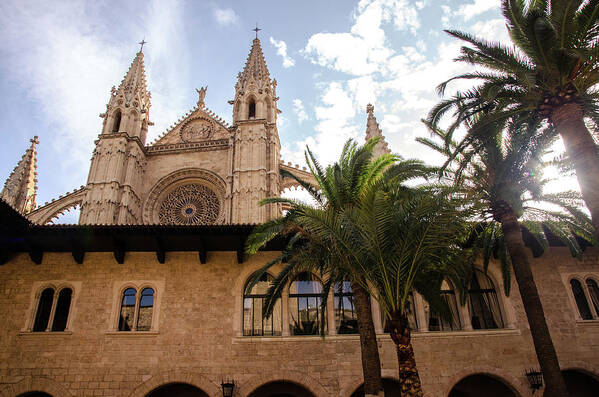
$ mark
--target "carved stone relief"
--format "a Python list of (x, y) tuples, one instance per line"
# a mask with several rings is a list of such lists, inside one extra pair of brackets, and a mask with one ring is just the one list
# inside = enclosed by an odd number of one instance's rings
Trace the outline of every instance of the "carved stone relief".
[(195, 142), (205, 140), (209, 138), (213, 133), (215, 128), (213, 123), (207, 119), (202, 118), (198, 119), (191, 120), (187, 123), (181, 128), (180, 133), (181, 139), (185, 142)]

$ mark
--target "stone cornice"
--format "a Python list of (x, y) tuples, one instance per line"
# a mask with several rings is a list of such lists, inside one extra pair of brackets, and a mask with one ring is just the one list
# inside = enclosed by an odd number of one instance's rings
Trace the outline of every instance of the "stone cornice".
[(146, 147), (145, 149), (148, 155), (154, 155), (171, 153), (175, 152), (202, 151), (222, 150), (230, 148), (229, 139), (221, 139), (217, 140), (205, 141), (200, 142), (184, 143), (170, 144), (150, 146)]

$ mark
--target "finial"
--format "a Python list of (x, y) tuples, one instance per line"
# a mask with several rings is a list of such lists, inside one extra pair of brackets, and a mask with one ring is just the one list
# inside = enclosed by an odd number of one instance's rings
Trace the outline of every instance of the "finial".
[(142, 38), (142, 41), (137, 44), (140, 44), (141, 45), (140, 52), (143, 52), (143, 48), (144, 44), (148, 43), (145, 41), (145, 37), (143, 40)]
[(258, 27), (258, 23), (256, 23), (256, 27), (253, 29), (251, 30), (255, 31), (256, 37), (257, 40), (258, 38), (258, 31), (263, 30), (259, 28)]
[(374, 111), (374, 107), (371, 103), (367, 104), (366, 111), (368, 114), (372, 114)]
[(32, 138), (34, 139), (30, 139), (30, 142), (33, 144), (39, 144), (38, 136), (37, 135)]

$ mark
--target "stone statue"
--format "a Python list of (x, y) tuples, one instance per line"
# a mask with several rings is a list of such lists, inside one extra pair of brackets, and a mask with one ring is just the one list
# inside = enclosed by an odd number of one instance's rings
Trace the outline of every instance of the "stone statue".
[(203, 108), (205, 104), (204, 101), (206, 94), (207, 88), (208, 86), (204, 87), (202, 87), (198, 90), (197, 88), (196, 90), (199, 96), (197, 104), (199, 108)]

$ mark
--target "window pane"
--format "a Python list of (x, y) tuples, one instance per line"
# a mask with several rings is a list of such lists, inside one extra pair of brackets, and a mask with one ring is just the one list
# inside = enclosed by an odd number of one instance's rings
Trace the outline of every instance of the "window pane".
[(53, 302), (54, 292), (53, 288), (46, 288), (42, 293), (40, 297), (33, 329), (34, 332), (42, 332), (46, 330), (51, 312)]
[[(292, 282), (289, 292), (289, 303), (290, 327), (292, 335), (315, 335), (319, 334), (322, 314), (321, 312), (322, 294), (322, 286), (320, 282), (315, 280), (312, 275), (305, 273), (300, 275)], [(324, 326), (326, 326), (326, 317)]]
[(353, 293), (349, 281), (345, 281), (342, 283), (337, 283), (335, 287), (334, 303), (335, 321), (337, 332), (339, 334), (354, 334), (358, 333), (358, 329), (357, 318), (354, 305)]
[(461, 329), (461, 324), (459, 314), (457, 301), (453, 287), (448, 282), (444, 280), (441, 287), (441, 295), (447, 304), (451, 315), (451, 322), (444, 318), (436, 311), (431, 306), (429, 313), (429, 331), (449, 331)]
[(599, 317), (599, 288), (597, 282), (594, 280), (589, 278), (586, 281), (590, 297), (596, 313)]
[(592, 320), (592, 315), (588, 303), (580, 282), (573, 278), (570, 282), (575, 300), (578, 308), (579, 313), (583, 320)]
[(282, 324), (281, 321), (281, 303), (280, 299), (276, 301), (273, 313), (270, 317), (262, 319), (262, 310), (265, 296), (272, 281), (273, 277), (265, 273), (253, 287), (250, 294), (244, 295), (243, 326), (243, 336), (266, 336), (281, 335)]
[(118, 331), (131, 331), (133, 328), (134, 314), (136, 298), (136, 290), (132, 288), (124, 290), (123, 297), (121, 307)]
[(473, 329), (492, 329), (504, 327), (499, 303), (495, 288), (489, 277), (479, 270), (476, 270), (470, 286), (468, 303), (470, 311), (472, 325)]
[(149, 331), (151, 328), (153, 311), (154, 297), (154, 290), (150, 288), (145, 288), (141, 293), (138, 316), (137, 325), (137, 331)]
[(66, 328), (71, 302), (72, 294), (72, 289), (66, 288), (61, 290), (58, 297), (54, 318), (52, 327), (52, 331), (64, 331)]

